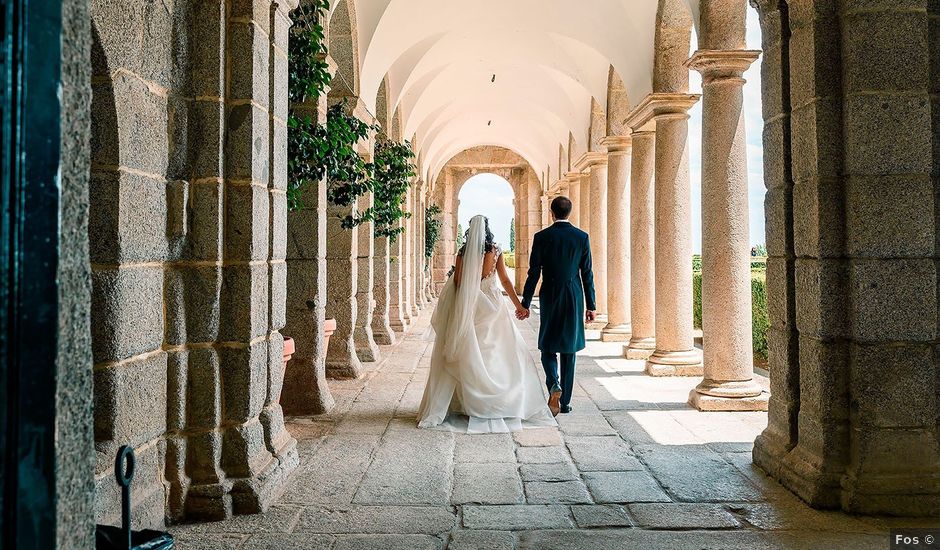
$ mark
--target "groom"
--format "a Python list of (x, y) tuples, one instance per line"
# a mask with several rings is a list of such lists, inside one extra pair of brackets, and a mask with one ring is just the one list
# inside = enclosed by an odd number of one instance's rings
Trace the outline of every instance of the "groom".
[[(529, 317), (529, 309), (540, 275), (543, 279), (540, 295), (541, 317), (538, 344), (550, 394), (549, 407), (554, 415), (571, 412), (570, 402), (573, 388), (576, 352), (585, 348), (584, 321), (592, 322), (595, 318), (595, 296), (589, 238), (588, 234), (573, 226), (568, 220), (573, 204), (567, 197), (559, 196), (551, 202), (552, 225), (535, 234), (530, 253), (528, 274), (523, 293), (522, 310), (517, 315), (521, 320)], [(559, 354), (561, 359), (561, 377), (559, 382), (558, 361)]]

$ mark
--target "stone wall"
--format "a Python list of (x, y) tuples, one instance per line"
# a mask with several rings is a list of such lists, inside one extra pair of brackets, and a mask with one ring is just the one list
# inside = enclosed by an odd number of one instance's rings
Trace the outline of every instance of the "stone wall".
[(89, 307), (91, 290), (87, 238), (88, 210), (89, 141), (91, 90), (91, 68), (88, 63), (91, 50), (91, 30), (87, 0), (62, 0), (61, 79), (61, 201), (59, 259), (57, 271), (59, 318), (58, 348), (56, 352), (55, 454), (56, 548), (88, 548), (94, 544), (94, 509), (92, 404), (91, 341)]
[(221, 1), (164, 3), (128, 1), (91, 3), (94, 32), (93, 71), (91, 209), (89, 228), (93, 282), (92, 329), (94, 363), (97, 511), (99, 522), (117, 522), (120, 496), (111, 474), (114, 454), (120, 445), (133, 444), (139, 461), (133, 490), (136, 525), (155, 526), (185, 517), (218, 518), (265, 509), (297, 461), (296, 443), (284, 429), (279, 400), (283, 374), (281, 362), (286, 288), (286, 223), (287, 5), (274, 8), (268, 0), (229, 3)]
[(938, 114), (940, 24), (936, 2), (854, 4), (822, 0), (812, 2), (759, 1), (764, 43), (763, 85), (767, 236), (769, 253), (767, 281), (771, 326), (769, 345), (772, 391), (768, 429), (756, 441), (754, 461), (813, 505), (869, 514), (931, 515), (940, 507), (940, 377), (937, 369), (938, 285), (935, 205), (940, 173)]

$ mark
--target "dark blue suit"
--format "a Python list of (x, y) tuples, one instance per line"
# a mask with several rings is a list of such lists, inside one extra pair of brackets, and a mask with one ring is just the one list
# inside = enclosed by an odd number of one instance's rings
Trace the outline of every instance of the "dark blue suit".
[(557, 354), (561, 354), (561, 406), (567, 408), (572, 393), (575, 365), (575, 353), (585, 348), (584, 323), (584, 311), (596, 309), (589, 236), (568, 222), (560, 221), (535, 234), (530, 254), (528, 274), (523, 293), (522, 306), (529, 308), (541, 275), (543, 279), (540, 295), (540, 323), (538, 345), (542, 353), (542, 362), (549, 390), (559, 382)]

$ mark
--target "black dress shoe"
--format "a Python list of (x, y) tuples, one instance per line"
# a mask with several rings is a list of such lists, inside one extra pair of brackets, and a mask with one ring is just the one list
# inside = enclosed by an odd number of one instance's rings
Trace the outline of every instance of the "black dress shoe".
[(564, 414), (572, 412), (572, 407), (570, 406), (561, 406), (560, 409), (560, 413)]

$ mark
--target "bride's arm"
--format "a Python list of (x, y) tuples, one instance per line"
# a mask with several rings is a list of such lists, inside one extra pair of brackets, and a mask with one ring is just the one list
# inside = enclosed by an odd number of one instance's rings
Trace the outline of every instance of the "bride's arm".
[(503, 255), (500, 253), (496, 260), (497, 266), (497, 273), (504, 290), (509, 297), (517, 311), (521, 310), (523, 308), (511, 281), (509, 278), (508, 271), (504, 262)]

